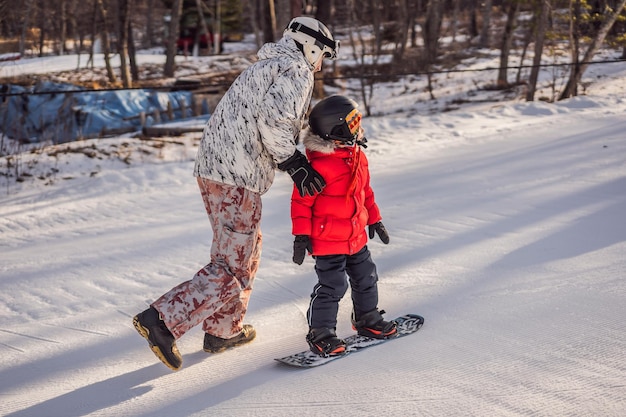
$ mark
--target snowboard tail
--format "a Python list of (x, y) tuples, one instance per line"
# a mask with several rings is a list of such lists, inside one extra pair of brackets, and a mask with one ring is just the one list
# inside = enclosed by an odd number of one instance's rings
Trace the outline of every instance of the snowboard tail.
[(424, 323), (424, 317), (414, 314), (406, 314), (395, 319), (397, 332), (394, 336), (386, 339), (377, 339), (359, 335), (358, 334), (352, 335), (344, 339), (346, 346), (346, 352), (340, 355), (324, 357), (315, 354), (309, 350), (301, 352), (281, 358), (274, 359), (282, 364), (294, 367), (305, 368), (317, 367), (347, 356), (358, 351), (415, 333), (421, 328)]

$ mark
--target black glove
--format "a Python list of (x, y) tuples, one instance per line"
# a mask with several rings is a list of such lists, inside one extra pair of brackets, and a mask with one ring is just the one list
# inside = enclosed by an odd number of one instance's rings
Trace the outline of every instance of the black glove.
[(309, 237), (306, 235), (297, 235), (294, 240), (293, 249), (293, 256), (292, 261), (300, 266), (303, 263), (307, 250), (310, 254), (312, 251), (312, 246)]
[(389, 236), (387, 231), (383, 224), (380, 221), (378, 222), (368, 226), (369, 232), (369, 238), (372, 239), (374, 238), (374, 233), (377, 233), (380, 239), (384, 244), (388, 244), (389, 242)]
[(312, 196), (322, 191), (326, 184), (324, 178), (316, 171), (312, 168), (304, 155), (301, 152), (297, 151), (289, 158), (278, 165), (279, 169), (287, 172), (292, 178), (296, 186), (301, 197), (308, 195)]

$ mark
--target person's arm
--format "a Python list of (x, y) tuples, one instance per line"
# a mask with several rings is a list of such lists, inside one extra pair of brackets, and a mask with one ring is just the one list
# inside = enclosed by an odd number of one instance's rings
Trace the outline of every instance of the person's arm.
[(312, 254), (312, 244), (310, 239), (310, 235), (312, 231), (312, 208), (316, 198), (315, 196), (300, 196), (296, 186), (294, 186), (292, 197), (291, 209), (292, 227), (292, 233), (294, 236), (293, 251), (293, 255), (292, 259), (294, 263), (301, 265), (305, 258), (307, 252)]
[(373, 190), (370, 184), (370, 177), (367, 158), (364, 153), (361, 156), (361, 163), (365, 164), (366, 171), (365, 192), (365, 205), (368, 212), (368, 234), (370, 239), (374, 238), (376, 233), (380, 239), (385, 245), (389, 243), (390, 239), (387, 231), (381, 220), (382, 219), (378, 205), (376, 204)]
[[(284, 162), (295, 154), (297, 139), (301, 131), (305, 113), (310, 102), (313, 84), (312, 72), (308, 69), (295, 65), (275, 76), (273, 82), (265, 93), (259, 107), (256, 111), (257, 115), (257, 124), (263, 145), (272, 157), (277, 165)], [(263, 76), (270, 76), (268, 73)]]
[(302, 153), (297, 150), (295, 150), (294, 154), (285, 161), (278, 164), (279, 169), (288, 173), (291, 177), (301, 197), (308, 196), (313, 196), (321, 192), (326, 184), (324, 178), (316, 171), (312, 168), (307, 159)]

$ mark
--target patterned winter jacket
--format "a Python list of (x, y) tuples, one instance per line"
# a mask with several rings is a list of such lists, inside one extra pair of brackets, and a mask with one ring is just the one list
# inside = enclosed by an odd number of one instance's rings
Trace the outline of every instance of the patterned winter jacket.
[(193, 175), (229, 185), (239, 186), (263, 194), (272, 185), (277, 164), (289, 158), (296, 151), (296, 141), (303, 124), (303, 119), (310, 102), (314, 82), (313, 68), (290, 38), (283, 38), (276, 43), (265, 44), (258, 52), (259, 60), (241, 73), (222, 98), (205, 126), (195, 163)]
[(367, 242), (366, 226), (381, 221), (381, 216), (370, 183), (370, 177), (366, 155), (358, 146), (349, 148), (336, 147), (332, 142), (326, 141), (307, 130), (303, 135), (303, 140), (311, 166), (322, 175), (327, 183), (320, 195), (301, 197), (295, 187), (292, 196), (291, 210), (293, 235), (309, 235), (314, 255), (354, 254), (363, 248)]

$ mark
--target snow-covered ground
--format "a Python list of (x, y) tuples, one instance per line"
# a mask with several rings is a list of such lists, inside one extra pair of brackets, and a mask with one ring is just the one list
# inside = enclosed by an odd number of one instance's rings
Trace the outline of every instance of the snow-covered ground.
[[(364, 351), (320, 368), (302, 371), (280, 366), (272, 359), (305, 349), (306, 311), (315, 276), (310, 257), (301, 267), (292, 263), (289, 213), (290, 179), (282, 174), (264, 197), (263, 257), (246, 321), (257, 328), (258, 338), (251, 344), (213, 356), (202, 351), (202, 329), (194, 329), (178, 341), (184, 368), (175, 374), (159, 362), (132, 326), (131, 318), (157, 297), (193, 274), (208, 261), (211, 230), (191, 171), (198, 135), (167, 139), (170, 143), (124, 138), (89, 141), (45, 149), (18, 157), (22, 168), (34, 174), (22, 183), (4, 182), (0, 196), (0, 416), (309, 416), (316, 415), (383, 416), (623, 416), (626, 412), (626, 221), (626, 70), (622, 64), (593, 65), (595, 76), (588, 95), (555, 104), (516, 101), (467, 105), (447, 113), (420, 112), (412, 96), (379, 92), (376, 110), (394, 109), (392, 114), (364, 119), (373, 185), (392, 242), (386, 246), (375, 240), (369, 245), (379, 270), (380, 306), (392, 317), (408, 312), (422, 314), (427, 322), (417, 334)], [(348, 295), (340, 306), (338, 334), (350, 335)]]

